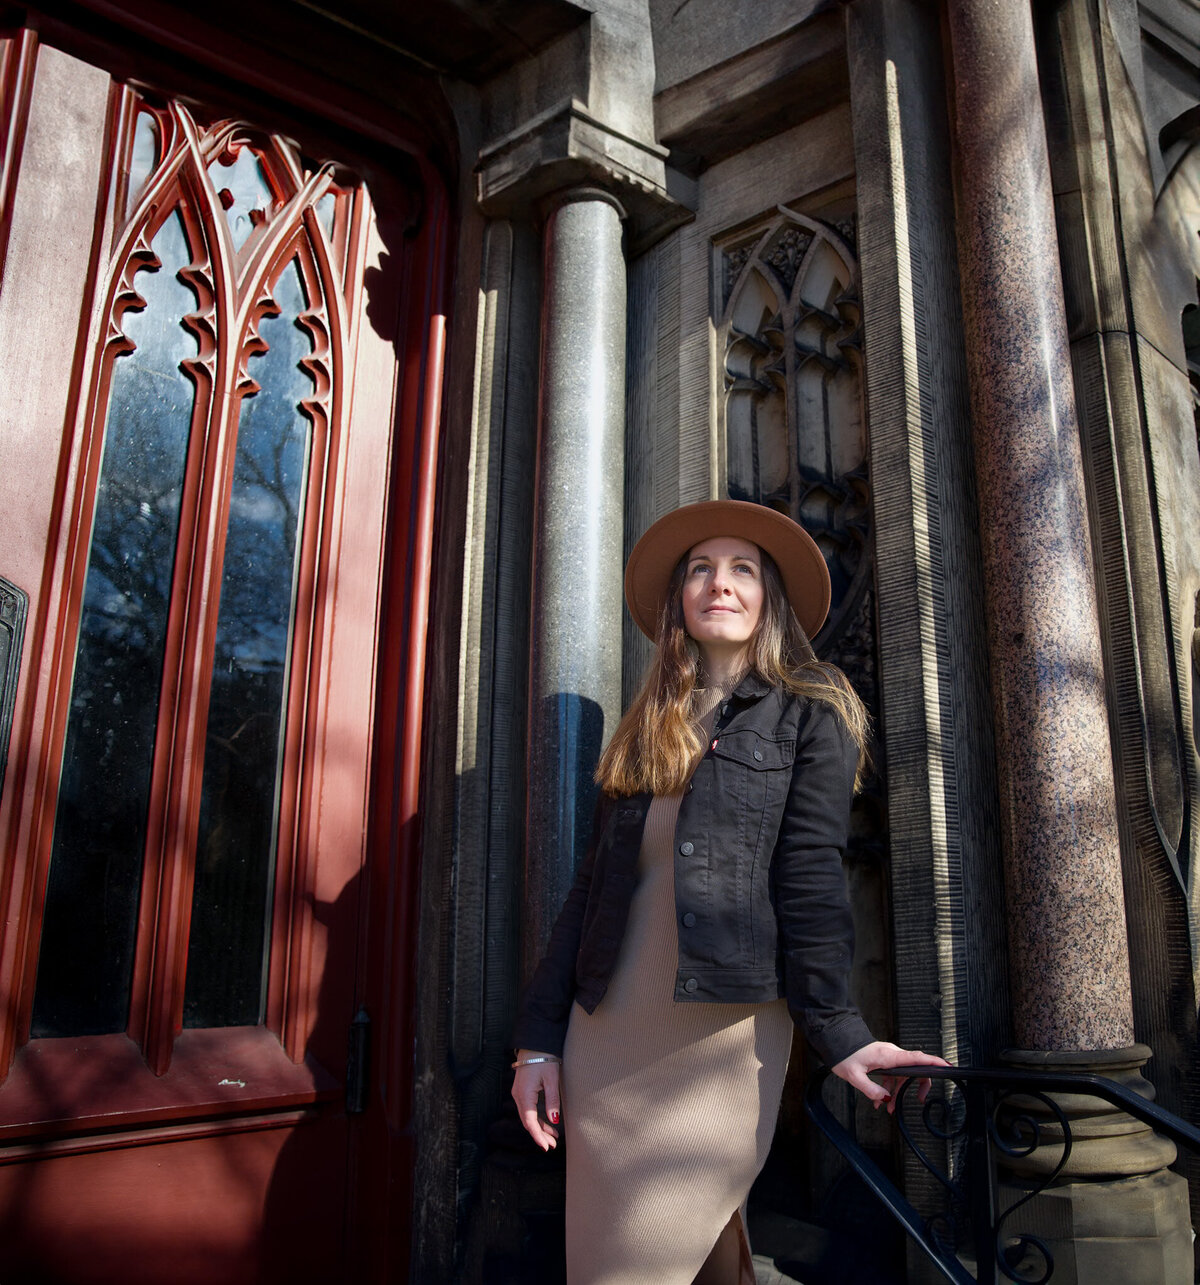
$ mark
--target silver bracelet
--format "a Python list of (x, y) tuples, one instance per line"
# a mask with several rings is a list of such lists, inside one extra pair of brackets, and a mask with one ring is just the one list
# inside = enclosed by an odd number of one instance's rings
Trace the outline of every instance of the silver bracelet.
[(514, 1061), (511, 1065), (512, 1069), (516, 1069), (522, 1067), (535, 1064), (548, 1063), (561, 1064), (562, 1059), (560, 1057), (552, 1056), (540, 1056)]

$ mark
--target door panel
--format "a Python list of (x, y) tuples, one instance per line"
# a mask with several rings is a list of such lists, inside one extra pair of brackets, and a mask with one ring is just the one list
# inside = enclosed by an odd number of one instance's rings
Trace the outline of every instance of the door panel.
[[(432, 471), (440, 374), (427, 360), (432, 290), (427, 235), (386, 244), (371, 195), (349, 168), (312, 159), (284, 137), (112, 80), (97, 68), (16, 32), (0, 61), (0, 114), (15, 121), (0, 202), (9, 251), (0, 296), (0, 498), (12, 521), (0, 572), (30, 592), (30, 626), (0, 816), (0, 995), (0, 1279), (151, 1282), (341, 1279), (361, 1118), (344, 1110), (349, 1026), (365, 1001), (388, 1050), (411, 1022), (407, 985), (373, 987), (365, 973), (369, 950), (406, 954), (391, 937), (411, 891), (411, 844), (368, 885), (368, 823), (382, 815), (372, 791), (377, 710), (403, 735), (391, 778), (412, 781), (420, 734), (420, 683), (391, 700), (401, 663), (379, 647), (380, 627), (398, 602), (422, 601), (429, 565), (411, 555), (429, 537)], [(387, 1120), (405, 1120), (406, 1069), (387, 1078)], [(425, 621), (407, 614), (403, 632), (419, 677)], [(416, 793), (406, 785), (399, 800), (410, 831)]]
[(0, 1169), (0, 1223), (5, 1279), (51, 1285), (77, 1285), (84, 1281), (226, 1282), (230, 1285), (250, 1285), (263, 1280), (338, 1281), (341, 1230), (337, 1217), (344, 1200), (344, 1168), (327, 1164), (341, 1143), (337, 1121), (292, 1122), (291, 1127), (263, 1127), (262, 1116), (230, 1122), (209, 1136), (131, 1135), (125, 1148), (53, 1152), (37, 1164), (9, 1164)]

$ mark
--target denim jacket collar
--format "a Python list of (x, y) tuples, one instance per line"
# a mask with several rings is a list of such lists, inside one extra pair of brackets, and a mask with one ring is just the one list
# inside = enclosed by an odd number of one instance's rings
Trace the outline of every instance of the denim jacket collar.
[(750, 700), (760, 699), (772, 690), (771, 685), (753, 670), (749, 670), (734, 690), (733, 695), (739, 699)]

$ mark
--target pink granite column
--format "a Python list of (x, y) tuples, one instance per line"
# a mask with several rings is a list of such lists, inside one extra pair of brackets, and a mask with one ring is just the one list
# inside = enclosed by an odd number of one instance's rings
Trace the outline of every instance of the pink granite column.
[(973, 411), (1001, 798), (1016, 1044), (1026, 1050), (1112, 1050), (1133, 1045), (1134, 1037), (1114, 786), (1092, 563), (1043, 116), (1028, 0), (951, 0), (948, 4), (955, 90), (960, 265)]

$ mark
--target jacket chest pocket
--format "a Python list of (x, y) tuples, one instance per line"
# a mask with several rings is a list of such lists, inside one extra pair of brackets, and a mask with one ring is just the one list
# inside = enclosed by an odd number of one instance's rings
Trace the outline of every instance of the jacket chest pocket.
[(769, 866), (790, 786), (795, 756), (795, 740), (774, 740), (747, 728), (721, 734), (712, 752), (716, 764), (716, 829), (721, 839), (716, 850), (726, 855), (721, 864), (727, 893), (735, 908), (739, 946), (757, 966), (773, 963), (775, 950), (774, 916), (769, 893)]
[(795, 760), (795, 739), (775, 740), (749, 729), (722, 731), (713, 748), (713, 755), (724, 760), (733, 767), (743, 767), (754, 776), (770, 772), (789, 771)]

